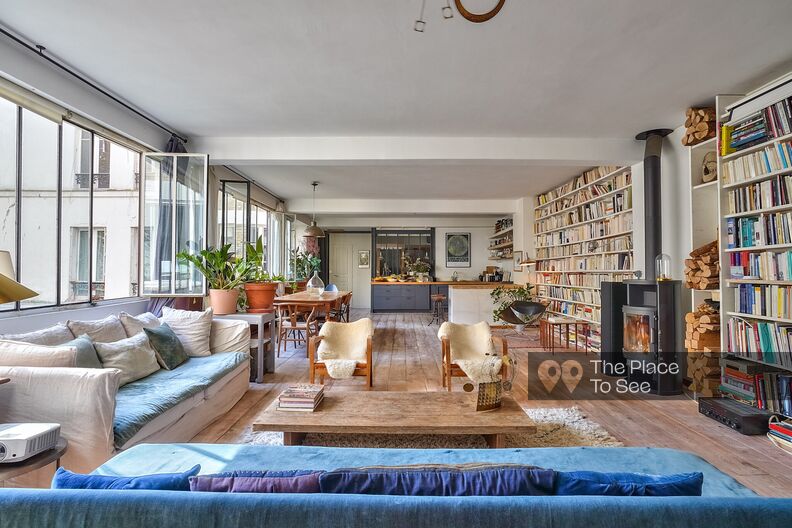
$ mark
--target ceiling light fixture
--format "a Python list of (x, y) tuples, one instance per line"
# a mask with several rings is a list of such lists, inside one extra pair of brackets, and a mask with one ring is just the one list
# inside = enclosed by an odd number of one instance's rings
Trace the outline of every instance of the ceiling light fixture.
[(316, 189), (319, 183), (315, 181), (311, 184), (313, 188), (313, 205), (312, 220), (311, 224), (307, 226), (303, 233), (303, 237), (308, 237), (321, 238), (325, 237), (325, 232), (319, 227), (318, 227), (315, 219), (316, 209), (315, 197)]
[[(474, 13), (467, 10), (463, 4), (463, 0), (453, 0), (458, 11), (463, 18), (474, 23), (482, 23), (490, 20), (497, 15), (505, 4), (505, 0), (498, 0), (494, 8), (487, 12), (483, 13)], [(419, 16), (415, 21), (413, 29), (417, 32), (423, 33), (427, 24), (424, 19), (424, 15), (426, 0), (422, 0)], [(441, 12), (444, 19), (448, 20), (454, 18), (453, 10), (450, 4), (452, 0), (446, 0), (446, 5), (441, 8)]]

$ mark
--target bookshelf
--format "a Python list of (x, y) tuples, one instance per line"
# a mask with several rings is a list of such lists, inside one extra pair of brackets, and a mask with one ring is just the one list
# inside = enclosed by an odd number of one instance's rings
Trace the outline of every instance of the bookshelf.
[(509, 260), (513, 259), (513, 241), (514, 233), (512, 217), (504, 217), (497, 220), (495, 225), (493, 234), (489, 238), (489, 256), (488, 260), (496, 261)]
[[(721, 348), (727, 356), (738, 358), (756, 366), (754, 388), (740, 384), (739, 374), (729, 370), (730, 361), (722, 362), (723, 369), (721, 391), (738, 400), (789, 417), (792, 413), (792, 406), (775, 408), (766, 400), (792, 377), (792, 100), (787, 100), (790, 94), (771, 89), (744, 97), (728, 97), (718, 101), (719, 133), (717, 146), (721, 276)], [(764, 102), (749, 110), (745, 109), (758, 99)]]
[(534, 211), (534, 234), (535, 240), (537, 297), (549, 303), (547, 313), (566, 316), (590, 323), (589, 342), (594, 350), (599, 350), (600, 296), (601, 281), (618, 281), (634, 278), (633, 263), (633, 232), (632, 179), (630, 167), (609, 166), (592, 169), (558, 187), (537, 196)]

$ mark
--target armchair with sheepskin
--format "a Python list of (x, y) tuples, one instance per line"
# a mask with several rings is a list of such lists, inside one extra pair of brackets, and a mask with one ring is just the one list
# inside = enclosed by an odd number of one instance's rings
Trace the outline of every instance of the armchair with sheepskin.
[(483, 321), (472, 325), (444, 322), (437, 333), (441, 341), (442, 361), (442, 385), (450, 392), (452, 388), (452, 377), (468, 377), (475, 383), (491, 381), (493, 374), (499, 371), (503, 375), (505, 368), (504, 362), (500, 359), (493, 361), (492, 356), (504, 357), (508, 355), (508, 347), (506, 341), (491, 334), (490, 325)]
[(372, 346), (374, 327), (372, 320), (367, 317), (350, 323), (328, 321), (321, 328), (318, 335), (311, 338), (308, 349), (309, 355), (309, 375), (310, 383), (314, 383), (317, 373), (322, 381), (325, 375), (335, 379), (346, 379), (356, 376), (365, 376), (367, 380), (367, 386), (371, 387), (373, 383), (373, 357)]

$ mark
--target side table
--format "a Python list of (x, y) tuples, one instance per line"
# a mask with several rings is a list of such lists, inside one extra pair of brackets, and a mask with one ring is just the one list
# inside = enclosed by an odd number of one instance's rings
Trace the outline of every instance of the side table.
[(255, 313), (239, 312), (234, 314), (220, 315), (213, 316), (219, 319), (241, 320), (257, 326), (257, 337), (255, 346), (250, 347), (256, 349), (256, 370), (255, 383), (264, 383), (264, 375), (266, 372), (275, 373), (275, 362), (273, 340), (273, 327), (275, 320), (275, 313)]
[(68, 442), (65, 438), (61, 437), (55, 447), (23, 461), (10, 463), (0, 464), (0, 481), (5, 481), (28, 473), (54, 463), (56, 464), (56, 468), (60, 468), (60, 460), (67, 450), (68, 446)]

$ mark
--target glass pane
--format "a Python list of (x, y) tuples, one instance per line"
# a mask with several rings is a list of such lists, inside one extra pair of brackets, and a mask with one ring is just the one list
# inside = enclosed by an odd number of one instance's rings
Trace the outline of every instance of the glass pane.
[(89, 285), (90, 239), (88, 230), (90, 225), (90, 189), (88, 185), (90, 179), (91, 133), (65, 121), (62, 126), (62, 195), (61, 238), (61, 304), (89, 301)]
[[(92, 295), (92, 300), (113, 299), (129, 297), (137, 293), (137, 284), (129, 280), (137, 264), (138, 253), (132, 250), (132, 242), (137, 235), (139, 200), (139, 172), (140, 154), (95, 134), (93, 157), (93, 233), (94, 237), (92, 258), (94, 281)], [(107, 262), (108, 255), (112, 255), (112, 266)]]
[(230, 182), (226, 181), (223, 186), (226, 196), (226, 226), (224, 244), (231, 244), (231, 251), (240, 256), (244, 255), (244, 246), (248, 239), (248, 235), (253, 234), (248, 232), (248, 214), (247, 209), (248, 199), (248, 184), (245, 182)]
[[(177, 251), (187, 251), (191, 254), (198, 254), (205, 246), (204, 236), (206, 211), (205, 202), (205, 184), (206, 168), (205, 157), (176, 157), (176, 243)], [(178, 271), (176, 286), (176, 294), (203, 294), (203, 277), (194, 265), (179, 260), (177, 267)]]
[[(17, 136), (17, 106), (7, 100), (0, 98), (0, 216), (3, 220), (0, 224), (0, 250), (10, 251), (14, 264), (16, 257), (16, 190), (17, 170), (16, 166)], [(15, 303), (0, 304), (0, 310), (15, 309)]]
[(20, 269), (16, 271), (20, 282), (40, 294), (36, 297), (21, 302), (21, 307), (31, 307), (57, 304), (57, 210), (58, 156), (58, 124), (32, 112), (23, 109), (21, 142), (22, 194), (20, 236), (21, 248)]
[(144, 163), (144, 225), (142, 258), (143, 262), (143, 294), (164, 294), (171, 293), (172, 232), (171, 194), (174, 166), (172, 156), (162, 155), (146, 155)]

